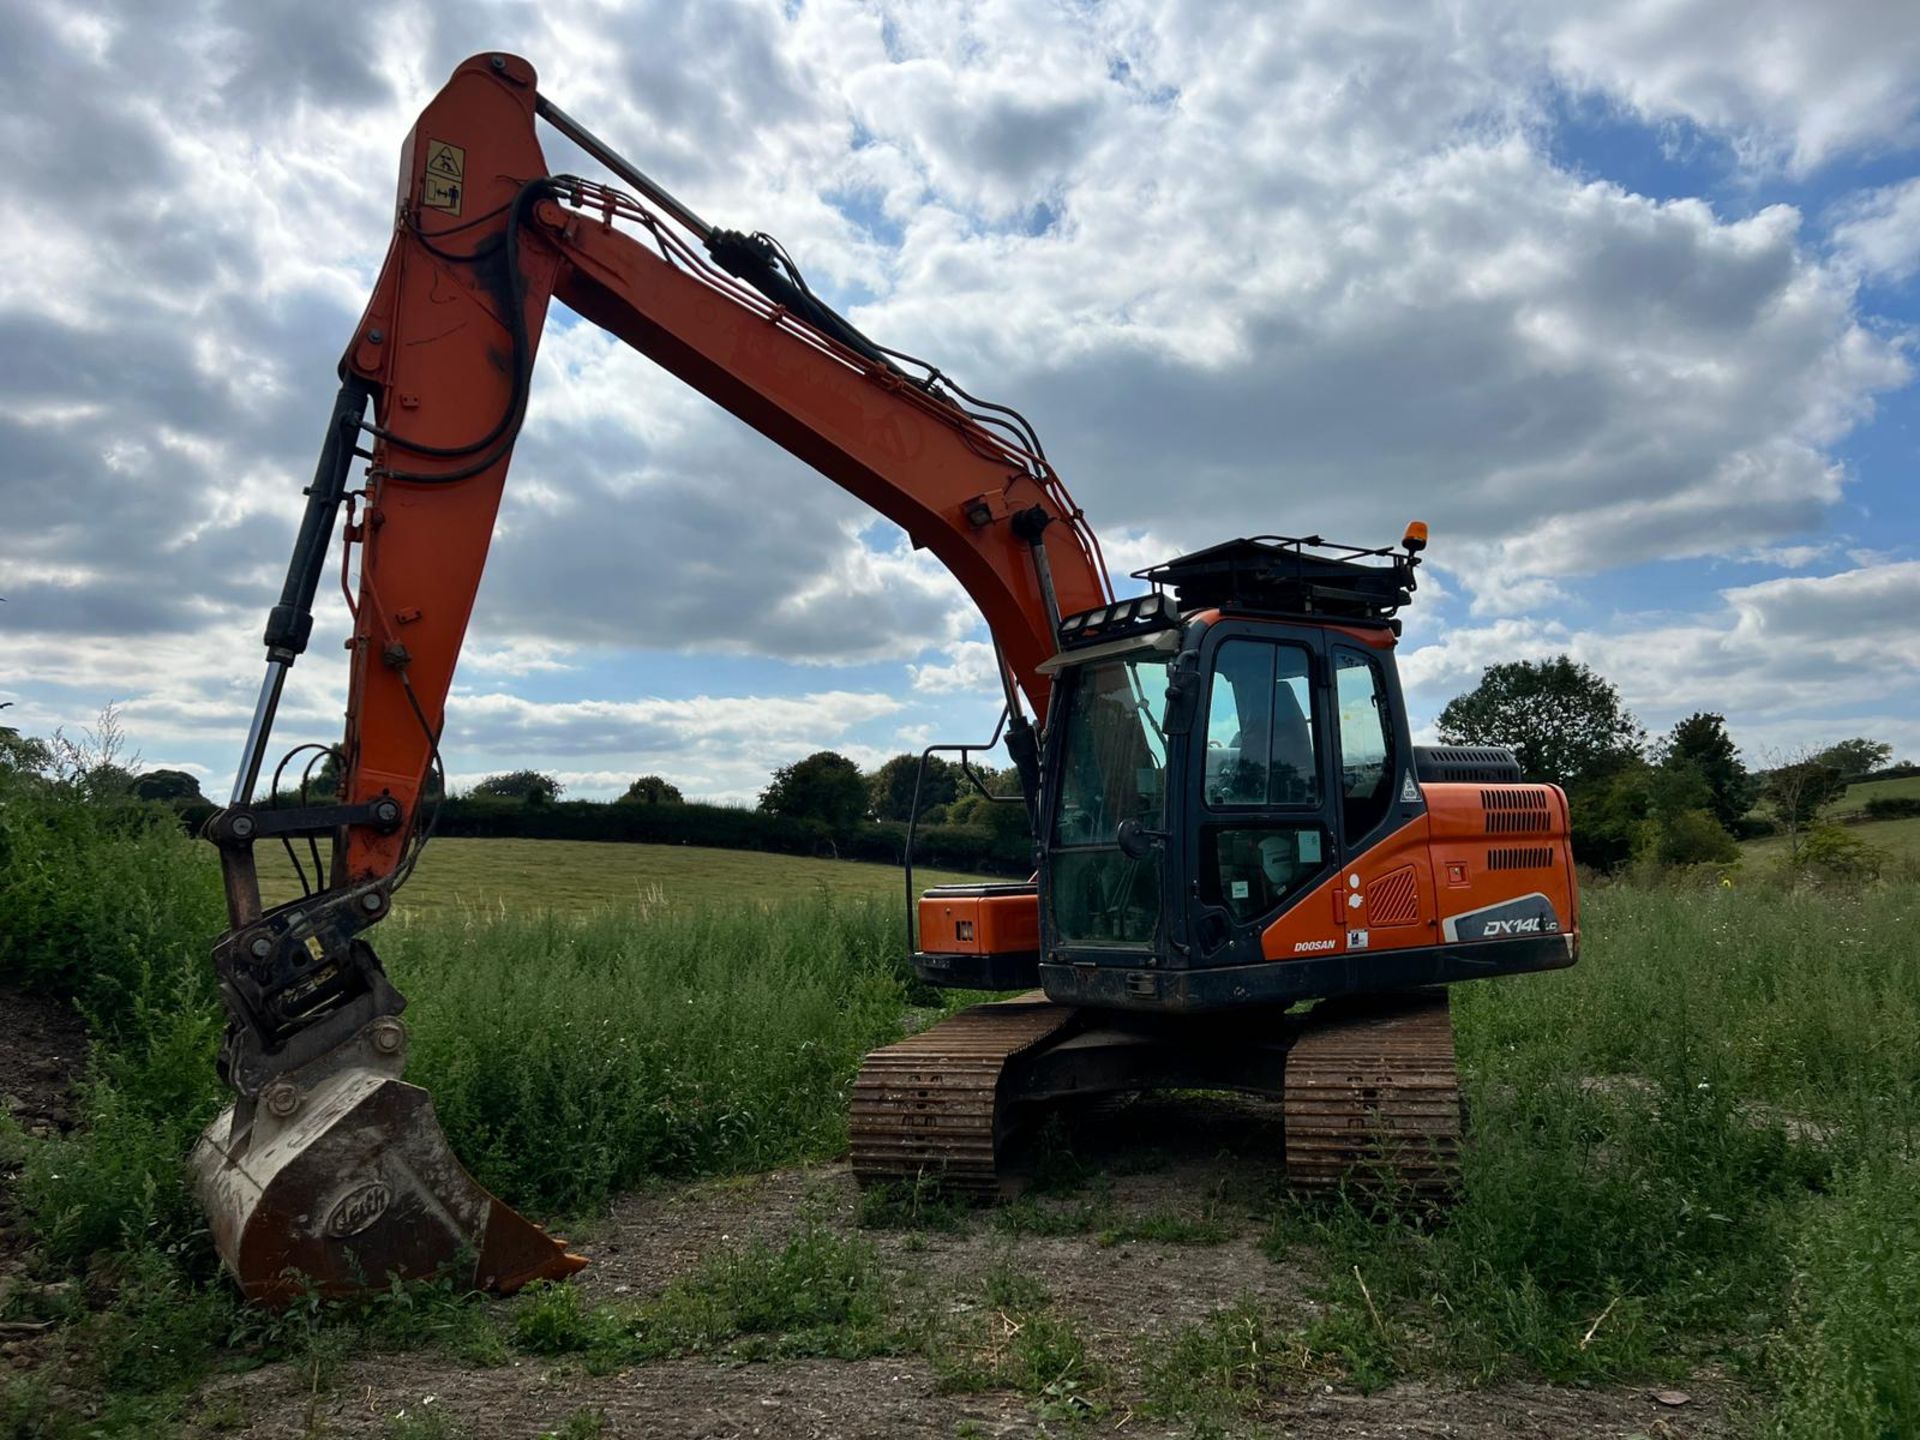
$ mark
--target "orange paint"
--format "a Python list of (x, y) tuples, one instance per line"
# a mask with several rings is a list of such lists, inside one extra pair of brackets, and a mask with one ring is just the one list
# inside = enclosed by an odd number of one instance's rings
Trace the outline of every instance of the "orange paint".
[(926, 895), (920, 898), (918, 905), (920, 949), (932, 954), (998, 954), (1033, 953), (1039, 949), (1039, 918), (1037, 894), (1017, 895), (953, 896)]
[(1445, 919), (1535, 894), (1547, 897), (1563, 934), (1577, 934), (1577, 902), (1566, 797), (1558, 787), (1545, 785), (1424, 784), (1426, 812), (1377, 843), (1300, 900), (1261, 934), (1264, 957), (1279, 961), (1331, 953), (1387, 951), (1443, 944)]
[[(372, 490), (363, 527), (346, 739), (347, 800), (359, 803), (387, 793), (402, 802), (408, 822), (387, 836), (360, 825), (349, 830), (346, 872), (352, 879), (391, 875), (401, 861), (433, 748), (420, 716), (437, 734), (487, 554), (511, 454), (447, 484), (422, 483), (382, 472), (445, 475), (472, 464), (475, 456), (437, 458), (412, 447), (469, 447), (508, 417), (515, 392), (507, 303), (493, 286), (498, 264), (462, 264), (462, 256), (504, 249), (517, 196), (549, 172), (535, 132), (535, 72), (517, 56), (479, 56), (464, 63), (421, 115), (402, 151), (397, 225), (384, 267), (348, 352), (347, 367), (372, 384), (376, 425), (398, 438), (373, 443)], [(1037, 669), (1056, 649), (1030, 552), (1006, 516), (1038, 506), (1055, 520), (1042, 535), (1061, 609), (1068, 614), (1106, 603), (1106, 580), (1078, 538), (1063, 491), (1030, 478), (995, 434), (896, 376), (669, 263), (631, 236), (549, 199), (536, 200), (518, 231), (518, 283), (529, 352), (553, 297), (610, 331), (897, 523), (940, 558), (977, 604), (1038, 717), (1044, 719), (1052, 682)], [(971, 525), (965, 511), (984, 494), (999, 497), (989, 524)]]

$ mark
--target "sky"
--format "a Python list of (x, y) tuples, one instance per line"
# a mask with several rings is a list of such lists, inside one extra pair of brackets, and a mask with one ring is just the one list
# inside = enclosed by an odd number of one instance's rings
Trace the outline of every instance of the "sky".
[[(1420, 517), (1433, 539), (1400, 654), (1418, 733), (1489, 664), (1567, 652), (1604, 674), (1653, 733), (1698, 709), (1720, 711), (1752, 764), (1859, 733), (1920, 759), (1920, 7), (1907, 0), (1578, 0), (1514, 3), (767, 0), (553, 3), (0, 0), (0, 569), (0, 720), (31, 734), (78, 733), (111, 702), (142, 765), (187, 768), (224, 796), (259, 682), (264, 615), (277, 596), (345, 345), (390, 240), (397, 151), (419, 110), (467, 54), (507, 49), (533, 62), (543, 91), (718, 225), (772, 232), (862, 329), (1028, 415), (1104, 543), (1116, 575), (1234, 535), (1283, 532), (1386, 545)], [(960, 589), (896, 529), (623, 346), (556, 306), (449, 714), (444, 750), (455, 786), (515, 767), (554, 771), (575, 797), (606, 797), (655, 772), (693, 796), (751, 801), (776, 766), (829, 747), (869, 764), (934, 740), (983, 740), (999, 708), (986, 635)], [(313, 648), (294, 670), (275, 742), (337, 739), (345, 693), (343, 605), (324, 589)], [(595, 164), (549, 130), (552, 168), (594, 176)]]

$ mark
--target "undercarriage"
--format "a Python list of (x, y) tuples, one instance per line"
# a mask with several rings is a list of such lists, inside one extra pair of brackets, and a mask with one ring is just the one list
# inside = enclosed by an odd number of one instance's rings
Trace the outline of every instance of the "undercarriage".
[(1021, 1141), (1054, 1106), (1112, 1095), (1159, 1090), (1230, 1090), (1272, 1097), (1282, 1101), (1288, 1183), (1308, 1191), (1363, 1183), (1417, 1199), (1444, 1200), (1456, 1185), (1462, 1122), (1447, 990), (1424, 989), (1323, 1002), (1309, 1010), (1181, 1016), (1110, 1012), (1053, 1004), (1037, 991), (1017, 999), (976, 1005), (868, 1057), (854, 1084), (851, 1112), (851, 1165), (861, 1185), (924, 1184), (984, 1197), (1011, 1193), (1021, 1186)]

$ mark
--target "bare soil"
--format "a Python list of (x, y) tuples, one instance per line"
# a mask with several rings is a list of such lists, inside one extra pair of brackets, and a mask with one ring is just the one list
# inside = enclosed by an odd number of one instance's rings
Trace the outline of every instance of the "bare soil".
[[(1075, 1423), (1043, 1418), (1029, 1397), (1009, 1392), (940, 1394), (929, 1366), (919, 1358), (729, 1364), (700, 1359), (659, 1362), (596, 1377), (574, 1362), (521, 1358), (497, 1368), (471, 1367), (442, 1354), (380, 1355), (349, 1360), (322, 1387), (292, 1364), (219, 1380), (202, 1394), (195, 1427), (273, 1437), (382, 1436), (440, 1410), (456, 1434), (536, 1438), (584, 1414), (604, 1418), (605, 1435), (694, 1440), (1073, 1435), (1187, 1436), (1192, 1427), (1159, 1425), (1134, 1412), (1142, 1368), (1168, 1336), (1243, 1296), (1252, 1296), (1286, 1328), (1305, 1326), (1316, 1314), (1310, 1260), (1274, 1262), (1261, 1249), (1260, 1199), (1274, 1182), (1275, 1117), (1256, 1102), (1176, 1096), (1119, 1108), (1076, 1127), (1073, 1145), (1101, 1177), (1038, 1208), (1065, 1216), (1093, 1208), (1095, 1229), (1063, 1235), (1013, 1234), (992, 1211), (969, 1215), (954, 1232), (867, 1230), (904, 1305), (977, 1307), (987, 1271), (1005, 1261), (1042, 1284), (1109, 1371), (1109, 1413)], [(1732, 1435), (1742, 1395), (1719, 1376), (1699, 1375), (1678, 1395), (1633, 1386), (1601, 1391), (1512, 1382), (1477, 1388), (1409, 1382), (1369, 1395), (1338, 1384), (1277, 1400), (1223, 1432), (1251, 1436), (1402, 1437), (1720, 1437)], [(690, 1269), (709, 1251), (756, 1236), (778, 1241), (808, 1223), (854, 1230), (859, 1198), (844, 1163), (633, 1194), (572, 1238), (593, 1264), (577, 1281), (593, 1300), (646, 1297)], [(1170, 1214), (1214, 1223), (1218, 1244), (1177, 1244), (1117, 1239), (1129, 1222)]]
[[(237, 1378), (209, 1397), (203, 1416), (245, 1414), (243, 1434), (262, 1437), (377, 1436), (425, 1410), (441, 1409), (458, 1430), (476, 1437), (535, 1437), (554, 1432), (583, 1412), (603, 1418), (605, 1435), (650, 1440), (934, 1440), (962, 1436), (1019, 1437), (1110, 1434), (1154, 1440), (1191, 1435), (1192, 1427), (1152, 1424), (1124, 1411), (1077, 1425), (1038, 1418), (1023, 1397), (1006, 1393), (948, 1396), (937, 1394), (926, 1366), (916, 1360), (804, 1361), (727, 1368), (703, 1361), (666, 1361), (600, 1377), (526, 1360), (492, 1370), (467, 1370), (440, 1358), (383, 1357), (354, 1363), (316, 1398), (267, 1371)], [(1506, 1436), (1569, 1440), (1590, 1437), (1723, 1437), (1732, 1435), (1723, 1400), (1697, 1392), (1680, 1408), (1663, 1407), (1648, 1391), (1584, 1392), (1529, 1384), (1463, 1391), (1409, 1383), (1367, 1396), (1337, 1391), (1288, 1399), (1226, 1432), (1240, 1436), (1399, 1437), (1409, 1440), (1487, 1440)]]
[[(0, 985), (0, 1103), (15, 1123), (28, 1133), (42, 1136), (66, 1131), (73, 1124), (72, 1087), (82, 1071), (88, 1043), (85, 1026), (68, 1002)], [(0, 1305), (5, 1305), (21, 1287), (30, 1285), (22, 1238), (16, 1234), (10, 1197), (14, 1175), (10, 1160), (0, 1159)], [(46, 1343), (35, 1325), (0, 1322), (0, 1369), (27, 1369), (39, 1364)]]
[(18, 1124), (31, 1133), (67, 1129), (72, 1123), (69, 1092), (83, 1065), (87, 1047), (86, 1029), (70, 1002), (0, 985), (0, 1098)]

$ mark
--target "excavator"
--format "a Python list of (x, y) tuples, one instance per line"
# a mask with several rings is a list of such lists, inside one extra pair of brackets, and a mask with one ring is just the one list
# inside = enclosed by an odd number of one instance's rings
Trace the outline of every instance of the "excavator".
[[(1170, 1087), (1251, 1092), (1281, 1101), (1287, 1175), (1306, 1188), (1372, 1177), (1416, 1195), (1444, 1195), (1455, 1181), (1462, 1124), (1447, 998), (1452, 982), (1570, 966), (1578, 957), (1577, 901), (1565, 794), (1524, 780), (1509, 751), (1413, 745), (1394, 654), (1428, 534), (1416, 521), (1396, 547), (1339, 547), (1316, 537), (1239, 537), (1136, 573), (1141, 593), (1117, 597), (1094, 533), (1022, 415), (973, 395), (937, 367), (875, 342), (822, 300), (775, 239), (712, 226), (541, 94), (526, 60), (497, 52), (467, 59), (421, 114), (401, 153), (395, 226), (385, 263), (351, 339), (282, 592), (265, 625), (266, 669), (229, 802), (211, 821), (231, 921), (212, 957), (229, 1020), (218, 1065), (234, 1099), (196, 1144), (190, 1166), (221, 1257), (248, 1298), (273, 1305), (305, 1292), (338, 1297), (425, 1275), (504, 1293), (585, 1262), (476, 1182), (455, 1157), (424, 1090), (407, 1083), (405, 1004), (368, 941), (433, 836), (447, 699), (527, 404), (544, 320), (554, 300), (621, 339), (895, 523), (955, 575), (991, 631), (1005, 700), (999, 728), (1034, 840), (1030, 882), (933, 887), (908, 907), (913, 970), (930, 985), (1004, 992), (869, 1056), (851, 1087), (851, 1166), (861, 1185), (930, 1183), (986, 1195), (1018, 1182), (1019, 1139), (1051, 1106)], [(256, 799), (287, 671), (307, 648), (336, 528), (350, 625), (348, 706), (341, 742), (288, 751)], [(254, 855), (261, 843), (306, 847), (315, 870), (299, 899), (264, 905)], [(302, 752), (337, 762), (334, 791), (281, 804), (281, 779)], [(620, 183), (549, 173), (538, 122), (568, 138)]]

